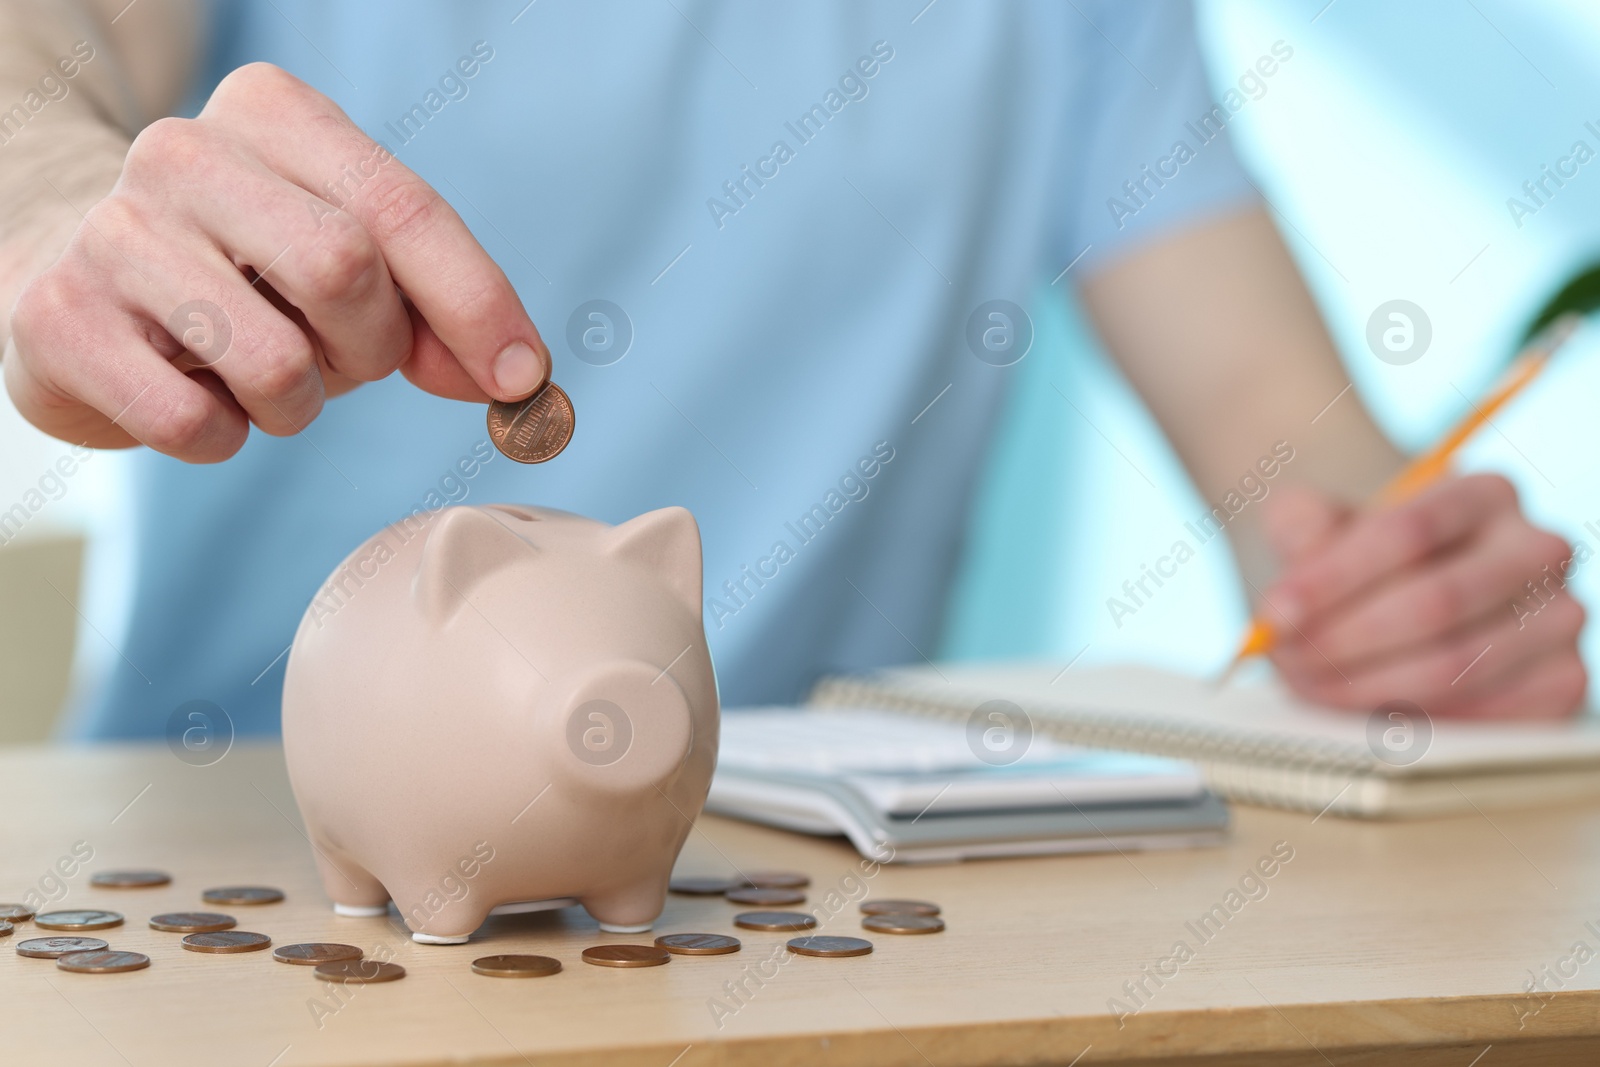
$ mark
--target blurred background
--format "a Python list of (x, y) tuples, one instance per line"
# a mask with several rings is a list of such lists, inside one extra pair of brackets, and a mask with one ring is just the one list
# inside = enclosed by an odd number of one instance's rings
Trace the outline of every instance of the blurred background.
[[(1600, 74), (1600, 8), (1573, 0), (1548, 0), (1536, 7), (1507, 0), (1317, 0), (1278, 4), (1199, 0), (1200, 22), (1218, 96), (1280, 39), (1294, 54), (1231, 121), (1236, 149), (1253, 172), (1310, 281), (1360, 394), (1403, 448), (1421, 449), (1494, 379), (1537, 309), (1600, 253), (1600, 159), (1589, 160), (1534, 212), (1514, 217), (1507, 204), (1583, 141), (1600, 154)], [(1048, 657), (1085, 663), (1134, 659), (1192, 671), (1215, 671), (1233, 651), (1246, 617), (1228, 550), (1214, 539), (1140, 610), (1115, 623), (1105, 602), (1207, 510), (1144, 410), (1103, 356), (1065, 286), (1042, 278), (1032, 308), (1037, 340), (1018, 373), (1003, 433), (988, 462), (941, 651), (948, 657)], [(116, 651), (84, 617), (113, 618), (131, 577), (125, 560), (105, 559), (94, 574), (81, 575), (82, 544), (127, 514), (119, 454), (95, 454), (66, 477), (49, 476), (66, 447), (35, 432), (0, 400), (0, 502), (43, 501), (18, 529), (0, 525), (0, 666), (8, 741), (44, 737), (67, 696), (71, 672), (86, 681)], [(1463, 466), (1509, 474), (1535, 519), (1600, 552), (1600, 480), (1592, 454), (1600, 435), (1589, 411), (1600, 392), (1600, 329), (1591, 329), (1468, 449)], [(1432, 340), (1421, 357), (1403, 366), (1379, 360), (1366, 343), (1367, 322), (1379, 305), (1399, 298), (1419, 306), (1431, 324)], [(1593, 605), (1599, 560), (1579, 569), (1572, 590)], [(1584, 642), (1593, 669), (1598, 639), (1592, 626)]]

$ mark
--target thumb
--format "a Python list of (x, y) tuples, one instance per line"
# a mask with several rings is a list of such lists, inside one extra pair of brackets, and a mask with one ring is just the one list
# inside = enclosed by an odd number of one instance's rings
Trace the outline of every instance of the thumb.
[(1284, 486), (1272, 495), (1265, 503), (1262, 519), (1263, 531), (1269, 544), (1284, 565), (1293, 564), (1314, 551), (1345, 523), (1351, 513), (1349, 506), (1326, 494), (1306, 486)]

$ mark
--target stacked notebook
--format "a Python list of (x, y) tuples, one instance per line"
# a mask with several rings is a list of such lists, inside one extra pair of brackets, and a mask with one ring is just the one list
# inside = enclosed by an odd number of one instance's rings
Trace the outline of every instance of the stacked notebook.
[(1229, 798), (1271, 806), (1363, 817), (1403, 817), (1537, 805), (1600, 797), (1600, 723), (1589, 713), (1566, 723), (1487, 723), (1378, 716), (1320, 708), (1295, 700), (1273, 682), (1216, 689), (1210, 681), (1134, 667), (1064, 669), (1061, 664), (955, 664), (890, 669), (866, 675), (826, 678), (812, 691), (812, 705), (890, 709), (965, 723), (984, 702), (1002, 700), (1022, 708), (1039, 735), (1090, 748), (1126, 750), (1194, 761), (1212, 789)]

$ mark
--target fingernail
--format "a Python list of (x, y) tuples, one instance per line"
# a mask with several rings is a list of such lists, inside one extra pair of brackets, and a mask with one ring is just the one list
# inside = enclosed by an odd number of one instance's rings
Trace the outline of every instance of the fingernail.
[(515, 342), (501, 351), (494, 361), (493, 374), (496, 385), (507, 399), (519, 399), (530, 394), (542, 384), (545, 376), (542, 363), (533, 349), (525, 342)]

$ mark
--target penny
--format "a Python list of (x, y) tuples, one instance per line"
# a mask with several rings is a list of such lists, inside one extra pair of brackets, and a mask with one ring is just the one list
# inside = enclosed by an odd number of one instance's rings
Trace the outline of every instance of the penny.
[(396, 964), (367, 959), (334, 961), (318, 965), (313, 972), (314, 976), (325, 981), (352, 984), (367, 984), (393, 981), (406, 977), (405, 968)]
[(95, 873), (90, 880), (93, 886), (107, 888), (147, 888), (168, 885), (171, 881), (171, 876), (163, 872), (154, 870), (116, 870)]
[(86, 910), (64, 910), (35, 915), (34, 922), (39, 929), (71, 931), (84, 931), (104, 929), (121, 925), (124, 921), (124, 917), (118, 913), (107, 911), (84, 909)]
[(75, 937), (46, 937), (24, 940), (16, 945), (17, 954), (25, 957), (55, 959), (72, 953), (103, 950), (109, 947), (107, 942), (97, 938)]
[(807, 899), (804, 893), (796, 889), (747, 887), (728, 890), (725, 895), (727, 900), (734, 903), (765, 907), (778, 907), (802, 903)]
[(138, 970), (148, 967), (151, 961), (148, 956), (137, 952), (106, 950), (95, 950), (70, 953), (57, 958), (57, 967), (61, 970), (80, 973), (117, 973)]
[(734, 925), (748, 929), (768, 931), (788, 931), (809, 929), (817, 926), (817, 920), (812, 916), (804, 913), (775, 911), (743, 912), (733, 918)]
[(14, 923), (26, 922), (33, 917), (35, 913), (34, 909), (22, 904), (0, 904), (0, 921), (6, 921)]
[(888, 913), (866, 916), (862, 922), (862, 927), (875, 932), (893, 934), (927, 934), (939, 932), (945, 929), (945, 923), (941, 918), (934, 916), (899, 913)]
[(363, 950), (357, 947), (338, 943), (300, 943), (281, 946), (274, 950), (272, 957), (280, 962), (298, 965), (309, 965), (314, 966), (331, 962), (360, 959), (364, 956)]
[(824, 957), (845, 957), (869, 954), (873, 951), (872, 943), (861, 938), (821, 935), (792, 938), (786, 943), (789, 951), (801, 955)]
[(661, 948), (653, 946), (623, 944), (595, 946), (584, 950), (581, 957), (587, 963), (608, 967), (631, 968), (658, 966), (670, 962), (672, 954)]
[(471, 967), (475, 973), (488, 976), (510, 978), (531, 978), (548, 976), (558, 973), (562, 968), (560, 961), (547, 956), (507, 954), (482, 957), (473, 961)]
[(801, 872), (776, 871), (756, 871), (743, 873), (743, 879), (749, 886), (761, 889), (798, 889), (811, 885), (811, 879)]
[(184, 948), (193, 951), (207, 953), (238, 953), (266, 949), (271, 943), (271, 938), (264, 934), (234, 930), (226, 930), (221, 932), (188, 934), (180, 941)]
[(905, 899), (882, 899), (865, 901), (860, 906), (860, 910), (863, 915), (902, 914), (936, 916), (941, 913), (940, 906), (931, 902)]
[(741, 950), (741, 942), (736, 938), (723, 935), (699, 933), (683, 933), (659, 936), (655, 940), (655, 945), (675, 954), (690, 955), (713, 955), (731, 953)]
[(202, 894), (202, 899), (207, 903), (225, 905), (260, 905), (274, 903), (284, 900), (284, 893), (276, 888), (244, 886), (240, 887), (222, 887), (205, 890)]
[(740, 887), (743, 883), (735, 879), (707, 877), (685, 877), (672, 879), (669, 884), (669, 890), (674, 893), (686, 895), (721, 895), (731, 889)]
[(497, 401), (489, 404), (487, 424), (491, 440), (499, 451), (516, 462), (531, 464), (545, 462), (562, 452), (574, 435), (575, 415), (571, 400), (563, 390), (552, 382), (547, 382), (542, 389), (527, 399), (511, 403)]
[(210, 933), (230, 929), (236, 925), (236, 920), (231, 916), (218, 913), (194, 912), (182, 912), (180, 913), (165, 913), (154, 916), (149, 920), (149, 926), (153, 929), (161, 931), (187, 933)]
[(14, 931), (15, 927), (12, 923), (4, 921), (0, 921), (0, 937), (11, 935)]

